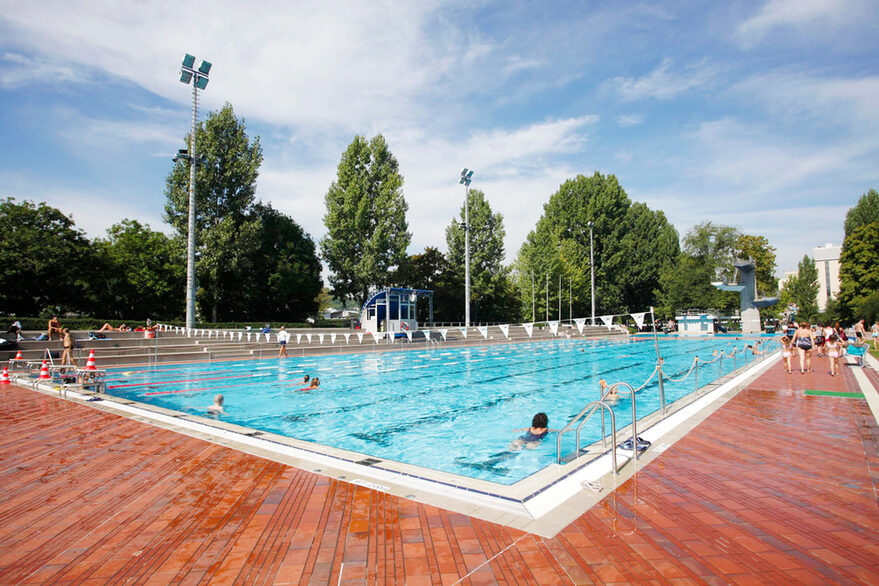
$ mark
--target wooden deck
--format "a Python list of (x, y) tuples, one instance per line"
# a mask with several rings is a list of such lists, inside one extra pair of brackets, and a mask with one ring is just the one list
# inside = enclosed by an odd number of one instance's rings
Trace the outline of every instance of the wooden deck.
[[(579, 584), (602, 583), (879, 583), (879, 430), (864, 398), (806, 395), (805, 390), (859, 392), (849, 366), (835, 379), (826, 374), (822, 360), (816, 373), (787, 375), (779, 363), (596, 506), (549, 539), (310, 473), (15, 386), (0, 386), (0, 583), (79, 583), (452, 584)], [(868, 377), (879, 389), (878, 373), (866, 367)]]

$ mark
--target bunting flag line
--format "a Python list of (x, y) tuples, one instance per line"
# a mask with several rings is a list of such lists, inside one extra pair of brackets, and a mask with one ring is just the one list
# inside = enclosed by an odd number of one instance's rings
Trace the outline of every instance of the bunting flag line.
[(523, 323), (522, 326), (525, 330), (529, 338), (533, 337), (532, 336), (533, 328), (533, 322), (529, 323)]
[(548, 324), (553, 335), (558, 335), (558, 333), (559, 321), (555, 320), (551, 321), (549, 321)]
[(448, 333), (448, 329), (440, 329), (439, 331), (443, 339), (443, 341), (446, 341), (447, 333)]
[(635, 321), (638, 328), (639, 329), (643, 327), (644, 320), (644, 316), (645, 316), (647, 312), (643, 312), (639, 313), (634, 313), (630, 314), (633, 318)]
[(499, 327), (502, 332), (507, 339), (509, 339), (509, 324), (502, 324), (504, 325), (499, 325)]
[(574, 320), (578, 329), (578, 333), (582, 335), (584, 327), (586, 319), (586, 318), (577, 318)]
[(362, 332), (360, 332), (356, 334), (358, 339), (358, 343), (362, 343), (362, 342), (364, 335)]
[(459, 328), (462, 334), (464, 339), (467, 339), (467, 335), (468, 331), (467, 327), (462, 327), (464, 328)]
[(488, 327), (486, 326), (478, 326), (477, 329), (484, 339), (487, 339), (487, 335)]

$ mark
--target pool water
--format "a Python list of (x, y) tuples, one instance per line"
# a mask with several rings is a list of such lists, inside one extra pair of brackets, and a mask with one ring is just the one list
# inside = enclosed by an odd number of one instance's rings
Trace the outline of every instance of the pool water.
[[(657, 361), (653, 342), (622, 342), (562, 340), (480, 347), (419, 349), (396, 352), (161, 366), (142, 370), (111, 369), (108, 373), (108, 394), (205, 417), (216, 393), (224, 393), (226, 414), (219, 416), (225, 421), (298, 439), (503, 484), (512, 484), (556, 461), (556, 435), (552, 433), (534, 449), (511, 449), (510, 443), (523, 433), (512, 430), (529, 427), (533, 414), (543, 411), (549, 416), (549, 428), (561, 429), (588, 403), (599, 397), (598, 381), (627, 382), (637, 388), (651, 375)], [(659, 342), (667, 376), (679, 379), (691, 366), (694, 356), (709, 362), (713, 350), (743, 349), (745, 342), (726, 338), (704, 338), (685, 340), (664, 339)], [(637, 413), (639, 418), (659, 409), (658, 386), (655, 378), (637, 394)], [(666, 400), (668, 404), (694, 390), (693, 375), (681, 383), (664, 382)], [(601, 438), (600, 418), (595, 417), (582, 429), (581, 440), (583, 446)], [(631, 423), (631, 402), (623, 397), (614, 408), (618, 428)], [(703, 385), (718, 377), (720, 363), (700, 367), (699, 384)], [(306, 373), (321, 380), (319, 390), (303, 390), (302, 376)], [(574, 433), (563, 437), (563, 452), (574, 451)], [(732, 359), (723, 359), (724, 375), (732, 369)]]

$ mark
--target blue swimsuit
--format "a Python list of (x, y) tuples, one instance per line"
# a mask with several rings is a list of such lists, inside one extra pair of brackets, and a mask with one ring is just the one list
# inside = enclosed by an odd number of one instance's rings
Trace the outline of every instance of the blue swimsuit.
[(548, 434), (548, 430), (547, 430), (540, 434), (535, 435), (529, 430), (520, 438), (524, 441), (539, 441), (543, 439)]

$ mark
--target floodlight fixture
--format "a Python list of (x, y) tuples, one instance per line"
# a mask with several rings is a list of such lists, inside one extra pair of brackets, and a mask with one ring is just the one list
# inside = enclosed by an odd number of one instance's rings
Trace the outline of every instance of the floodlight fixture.
[(211, 63), (205, 60), (203, 60), (198, 70), (199, 73), (205, 76), (208, 76), (212, 65)]
[(182, 63), (185, 68), (191, 69), (194, 67), (195, 57), (187, 53), (184, 57)]
[(474, 171), (467, 168), (463, 168), (461, 172), (459, 183), (468, 186), (470, 185), (472, 176)]
[(180, 81), (185, 84), (189, 84), (193, 76), (194, 75), (190, 72), (186, 70), (181, 70), (181, 72)]

